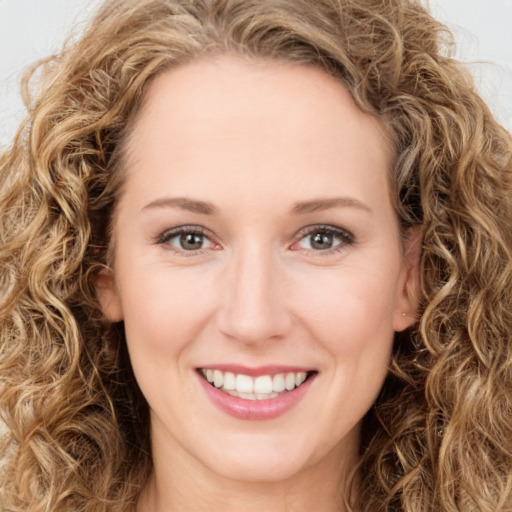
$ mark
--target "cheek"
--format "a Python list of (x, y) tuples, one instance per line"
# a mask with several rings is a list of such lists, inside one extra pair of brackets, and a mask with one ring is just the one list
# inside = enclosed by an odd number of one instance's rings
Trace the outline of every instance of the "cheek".
[(363, 360), (367, 351), (374, 355), (366, 360), (373, 361), (376, 356), (387, 363), (394, 333), (393, 324), (393, 316), (396, 298), (397, 282), (393, 276), (383, 276), (367, 270), (363, 272), (356, 269), (344, 269), (337, 277), (329, 274), (314, 277), (309, 286), (305, 283), (301, 286), (301, 290), (308, 290), (308, 293), (296, 293), (297, 308), (303, 311), (303, 316), (314, 336), (334, 357), (349, 361), (352, 357), (359, 357)]
[[(393, 317), (398, 279), (397, 275), (369, 271), (361, 272), (352, 269), (349, 273), (341, 272), (336, 280), (332, 276), (319, 280), (315, 279), (315, 292), (306, 297), (302, 297), (302, 309), (307, 315), (308, 328), (312, 336), (328, 356), (329, 362), (325, 368), (329, 383), (322, 414), (329, 419), (327, 423), (337, 432), (344, 432), (358, 423), (374, 402), (383, 384), (388, 371), (394, 338)], [(350, 411), (343, 415), (336, 414), (341, 409)]]
[(184, 272), (171, 272), (168, 268), (167, 271), (147, 272), (131, 279), (129, 290), (125, 288), (122, 294), (123, 300), (122, 306), (125, 320), (125, 328), (128, 346), (133, 360), (134, 368), (144, 360), (156, 365), (167, 366), (170, 358), (175, 358), (189, 347), (210, 315), (213, 308), (212, 295), (200, 275), (193, 279)]

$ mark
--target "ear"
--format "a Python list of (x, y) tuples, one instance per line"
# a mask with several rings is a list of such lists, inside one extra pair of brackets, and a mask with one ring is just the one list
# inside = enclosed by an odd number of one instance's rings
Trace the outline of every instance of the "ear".
[(417, 320), (417, 310), (420, 286), (420, 277), (419, 268), (422, 240), (422, 228), (420, 226), (407, 229), (407, 236), (404, 245), (404, 264), (399, 291), (399, 295), (396, 302), (393, 323), (394, 331), (402, 331), (412, 326)]
[(123, 320), (123, 312), (119, 292), (115, 282), (113, 269), (105, 268), (94, 278), (94, 283), (97, 295), (100, 305), (102, 311), (108, 321), (114, 323)]

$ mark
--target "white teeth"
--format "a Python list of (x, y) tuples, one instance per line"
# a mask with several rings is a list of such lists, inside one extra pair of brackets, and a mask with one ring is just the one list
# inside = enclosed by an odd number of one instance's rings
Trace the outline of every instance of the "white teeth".
[(289, 391), (294, 389), (295, 387), (295, 374), (293, 373), (288, 373), (286, 376), (285, 381), (285, 385), (287, 390)]
[(224, 375), (224, 380), (223, 389), (227, 391), (228, 390), (234, 390), (236, 389), (236, 385), (235, 374), (230, 372), (226, 372)]
[(286, 389), (285, 378), (283, 374), (276, 374), (273, 379), (273, 391), (278, 392), (282, 392)]
[(248, 400), (257, 400), (257, 396), (255, 394), (251, 393), (238, 393), (238, 396), (241, 398)]
[(307, 379), (307, 372), (297, 372), (281, 373), (273, 375), (262, 375), (255, 378), (242, 374), (235, 374), (232, 372), (223, 372), (219, 370), (203, 369), (201, 371), (209, 383), (231, 395), (250, 400), (264, 400), (278, 396), (286, 390), (290, 391), (301, 385)]
[(306, 372), (300, 372), (296, 374), (295, 379), (295, 386), (297, 387), (299, 386), (306, 380), (307, 374)]
[(218, 388), (222, 387), (223, 383), (223, 374), (222, 372), (218, 370), (214, 370), (213, 375), (213, 380), (214, 386)]
[(278, 394), (280, 393), (271, 392), (273, 393), (256, 393), (258, 394), (250, 393), (239, 393), (236, 391), (229, 390), (231, 391), (226, 391), (229, 395), (246, 399), (253, 400), (262, 400), (274, 398), (280, 395)]
[(254, 389), (254, 379), (248, 376), (241, 374), (236, 375), (236, 391), (239, 393), (253, 393)]
[(254, 393), (259, 394), (267, 394), (272, 392), (273, 388), (273, 382), (271, 377), (267, 375), (257, 377), (254, 381)]

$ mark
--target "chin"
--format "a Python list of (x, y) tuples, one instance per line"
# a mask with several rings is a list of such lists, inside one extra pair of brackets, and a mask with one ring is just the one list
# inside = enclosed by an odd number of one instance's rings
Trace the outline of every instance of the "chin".
[(214, 472), (227, 479), (244, 483), (276, 483), (285, 481), (293, 477), (301, 472), (308, 467), (307, 461), (298, 460), (289, 454), (275, 454), (263, 457), (261, 454), (247, 454), (241, 458), (240, 453), (234, 453), (226, 457), (221, 464), (215, 464), (215, 467), (210, 467)]
[[(247, 483), (274, 483), (283, 482), (296, 476), (305, 471), (313, 469), (317, 464), (332, 460), (333, 471), (337, 471), (341, 467), (340, 460), (350, 452), (345, 443), (333, 447), (327, 441), (327, 435), (315, 445), (307, 438), (288, 432), (280, 436), (255, 435), (251, 436), (247, 435), (244, 439), (236, 439), (237, 435), (231, 438), (229, 444), (217, 443), (217, 449), (213, 452), (209, 450), (209, 454), (202, 450), (203, 463), (221, 477), (235, 481)], [(357, 458), (357, 451), (352, 456)], [(356, 447), (356, 443), (350, 445)]]

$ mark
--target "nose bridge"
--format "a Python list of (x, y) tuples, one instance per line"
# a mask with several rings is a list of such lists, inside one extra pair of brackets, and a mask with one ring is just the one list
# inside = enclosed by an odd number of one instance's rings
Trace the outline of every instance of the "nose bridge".
[(220, 313), (219, 326), (223, 333), (246, 343), (261, 343), (284, 335), (290, 325), (290, 319), (286, 309), (279, 266), (271, 251), (254, 244), (249, 244), (234, 253), (225, 275), (225, 282), (223, 288), (224, 297)]

